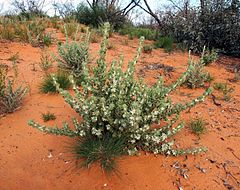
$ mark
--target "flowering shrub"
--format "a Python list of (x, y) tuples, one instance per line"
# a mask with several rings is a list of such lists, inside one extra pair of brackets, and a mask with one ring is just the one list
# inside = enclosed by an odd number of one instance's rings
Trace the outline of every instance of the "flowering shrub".
[[(169, 86), (165, 85), (162, 78), (154, 85), (150, 87), (143, 83), (143, 81), (134, 79), (134, 74), (135, 66), (138, 60), (142, 50), (144, 37), (140, 39), (140, 44), (136, 55), (133, 60), (129, 62), (126, 72), (122, 70), (123, 60), (122, 56), (119, 61), (112, 61), (111, 66), (108, 70), (105, 57), (106, 56), (107, 48), (109, 24), (105, 24), (104, 37), (99, 53), (99, 57), (96, 63), (96, 66), (91, 73), (90, 73), (85, 61), (82, 65), (82, 79), (81, 88), (77, 87), (73, 77), (69, 77), (76, 95), (73, 96), (66, 90), (61, 89), (54, 76), (53, 77), (56, 87), (67, 103), (83, 118), (79, 122), (75, 117), (73, 120), (74, 129), (70, 128), (66, 122), (62, 128), (53, 128), (40, 125), (32, 120), (28, 123), (32, 127), (49, 134), (62, 135), (73, 137), (79, 137), (83, 138), (91, 136), (98, 139), (105, 139), (105, 137), (119, 138), (124, 137), (127, 142), (125, 147), (129, 155), (136, 154), (138, 150), (142, 150), (152, 152), (155, 154), (162, 154), (175, 155), (201, 152), (207, 149), (203, 147), (186, 149), (177, 149), (173, 148), (174, 142), (168, 139), (176, 134), (184, 127), (183, 123), (174, 125), (178, 120), (180, 113), (190, 107), (194, 106), (198, 103), (204, 101), (205, 97), (211, 93), (211, 88), (207, 89), (201, 96), (188, 103), (173, 103), (168, 95), (184, 82), (189, 73), (189, 69), (174, 83)], [(155, 123), (159, 123), (164, 121), (168, 124), (160, 128), (152, 129), (151, 125)]]

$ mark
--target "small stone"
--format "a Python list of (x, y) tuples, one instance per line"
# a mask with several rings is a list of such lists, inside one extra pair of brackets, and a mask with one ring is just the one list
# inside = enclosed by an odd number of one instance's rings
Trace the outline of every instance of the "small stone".
[(50, 151), (48, 156), (46, 157), (51, 158), (53, 157), (53, 156), (51, 152)]

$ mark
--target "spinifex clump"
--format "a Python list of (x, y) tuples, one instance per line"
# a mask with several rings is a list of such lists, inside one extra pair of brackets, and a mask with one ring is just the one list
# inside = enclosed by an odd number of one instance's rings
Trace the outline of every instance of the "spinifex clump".
[[(82, 139), (89, 138), (101, 141), (102, 140), (114, 138), (124, 139), (125, 150), (130, 155), (136, 154), (140, 150), (148, 151), (157, 154), (177, 155), (182, 154), (193, 154), (207, 150), (203, 147), (186, 149), (176, 149), (173, 147), (174, 143), (170, 138), (177, 133), (184, 127), (183, 123), (175, 125), (179, 117), (180, 113), (190, 107), (194, 106), (198, 103), (204, 101), (205, 97), (211, 93), (211, 89), (207, 89), (201, 96), (188, 103), (180, 103), (174, 104), (168, 95), (184, 82), (189, 73), (189, 69), (173, 84), (169, 86), (165, 85), (162, 78), (154, 85), (150, 87), (144, 84), (142, 80), (136, 80), (134, 77), (135, 66), (140, 56), (143, 44), (143, 38), (140, 39), (140, 44), (136, 55), (133, 60), (129, 62), (126, 72), (122, 70), (123, 58), (118, 61), (112, 61), (110, 69), (107, 69), (106, 58), (105, 60), (107, 48), (109, 24), (105, 24), (104, 37), (99, 53), (99, 57), (97, 61), (96, 66), (91, 74), (85, 62), (82, 66), (83, 71), (81, 89), (77, 86), (72, 77), (70, 79), (76, 96), (72, 96), (68, 91), (61, 89), (53, 76), (56, 87), (67, 103), (81, 116), (82, 120), (73, 119), (73, 124), (75, 129), (70, 128), (68, 124), (64, 124), (63, 128), (53, 128), (40, 125), (31, 120), (28, 125), (50, 134), (61, 135), (72, 137), (78, 137)], [(163, 122), (162, 121), (168, 122), (166, 126), (156, 129), (152, 129), (151, 124)]]

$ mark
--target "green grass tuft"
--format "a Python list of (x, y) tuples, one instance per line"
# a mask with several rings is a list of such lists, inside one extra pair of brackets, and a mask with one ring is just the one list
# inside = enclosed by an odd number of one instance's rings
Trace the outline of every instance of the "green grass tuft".
[[(46, 75), (39, 88), (41, 93), (56, 93), (57, 91), (56, 87), (55, 86), (52, 78), (51, 75)], [(60, 86), (60, 88), (65, 89), (65, 90), (70, 88), (71, 84), (68, 78), (68, 75), (67, 74), (62, 72), (58, 72), (56, 75), (56, 77), (57, 81)]]
[(50, 121), (51, 120), (55, 120), (56, 118), (55, 114), (53, 113), (48, 112), (46, 113), (42, 113), (42, 118), (44, 122)]
[(192, 119), (188, 124), (189, 129), (195, 134), (198, 135), (205, 133), (207, 131), (206, 126), (206, 124), (202, 118), (195, 118), (197, 119)]
[(105, 172), (109, 173), (115, 170), (116, 170), (116, 158), (126, 154), (125, 147), (126, 149), (126, 143), (125, 138), (117, 138), (111, 137), (107, 135), (108, 136), (105, 136), (101, 139), (93, 137), (94, 136), (84, 137), (83, 139), (79, 139), (76, 144), (73, 148), (74, 153), (76, 156), (78, 160), (83, 160), (82, 165), (80, 166), (89, 168), (93, 163), (99, 162), (101, 167)]

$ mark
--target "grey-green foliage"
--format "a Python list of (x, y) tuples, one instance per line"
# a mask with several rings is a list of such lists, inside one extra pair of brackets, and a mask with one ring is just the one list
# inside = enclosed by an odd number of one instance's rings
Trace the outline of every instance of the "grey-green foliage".
[(211, 50), (208, 50), (205, 52), (204, 53), (202, 56), (202, 58), (201, 58), (204, 65), (208, 65), (217, 60), (218, 59), (218, 55), (217, 51), (213, 49), (214, 50), (209, 51)]
[(12, 113), (13, 112), (21, 106), (22, 101), (26, 94), (28, 90), (26, 87), (22, 86), (16, 86), (14, 89), (14, 86), (15, 80), (7, 77), (7, 72), (6, 67), (0, 64), (0, 114), (8, 113)]
[(208, 82), (212, 79), (211, 78), (210, 74), (207, 71), (206, 72), (204, 67), (205, 65), (203, 57), (204, 56), (204, 52), (203, 50), (202, 56), (199, 62), (196, 62), (189, 58), (189, 74), (186, 79), (184, 83), (187, 87), (192, 88), (196, 88), (204, 86), (205, 81), (206, 82)]
[(20, 107), (23, 99), (26, 94), (27, 90), (28, 89), (21, 86), (20, 86), (15, 89), (13, 89), (13, 81), (9, 80), (8, 81), (7, 85), (5, 89), (5, 93), (3, 97), (0, 97), (0, 105), (3, 112), (4, 113), (11, 113), (13, 112)]
[[(70, 42), (67, 35), (67, 31), (66, 33), (66, 43), (62, 44), (58, 46), (58, 53), (59, 55), (57, 59), (60, 68), (65, 70), (69, 72), (76, 77), (80, 77), (82, 75), (82, 71), (83, 65), (89, 63), (89, 42), (90, 34), (88, 31), (86, 34), (84, 41), (76, 41), (76, 37), (75, 36), (75, 40)], [(77, 36), (77, 31), (76, 34)]]
[(231, 94), (234, 90), (234, 88), (228, 86), (227, 83), (214, 83), (213, 87), (214, 89), (219, 91), (222, 92), (223, 96), (223, 98), (225, 101), (229, 101), (231, 98)]
[(225, 53), (231, 55), (240, 56), (240, 37), (239, 33), (240, 29), (240, 6), (239, 1), (220, 0), (222, 1), (205, 1), (204, 8), (192, 7), (186, 10), (184, 9), (174, 12), (168, 11), (164, 14), (161, 14), (162, 21), (161, 26), (161, 34), (166, 35), (171, 34), (174, 38), (175, 42), (179, 43), (183, 43), (190, 49), (196, 52), (200, 53), (204, 45), (210, 48), (214, 48), (219, 49), (221, 53)]
[(8, 69), (6, 65), (0, 64), (0, 96), (3, 96), (4, 94), (6, 80), (7, 74), (7, 69)]
[(144, 45), (143, 48), (143, 52), (146, 53), (151, 53), (153, 49), (153, 46), (151, 45)]
[(33, 19), (32, 22), (29, 22), (25, 21), (25, 26), (27, 31), (28, 41), (33, 47), (37, 47), (39, 45), (40, 41), (43, 41), (44, 36), (47, 37), (44, 34), (45, 29), (45, 25), (44, 24), (41, 20)]
[[(73, 119), (74, 130), (65, 122), (63, 128), (42, 126), (32, 120), (29, 121), (29, 125), (46, 133), (58, 135), (63, 135), (71, 137), (84, 137), (89, 135), (101, 139), (106, 137), (104, 136), (120, 137), (124, 136), (127, 140), (127, 150), (130, 155), (136, 154), (138, 150), (143, 150), (159, 154), (166, 154), (175, 155), (191, 153), (192, 154), (207, 150), (203, 147), (186, 149), (176, 149), (173, 147), (174, 143), (170, 138), (177, 133), (184, 127), (183, 123), (175, 124), (178, 120), (180, 113), (190, 107), (194, 106), (198, 103), (204, 101), (205, 97), (211, 93), (211, 88), (207, 89), (201, 96), (187, 103), (172, 103), (169, 94), (184, 82), (190, 71), (189, 69), (174, 83), (169, 86), (165, 85), (161, 77), (156, 84), (150, 87), (145, 84), (142, 80), (136, 80), (134, 77), (135, 66), (141, 54), (144, 38), (140, 38), (140, 44), (136, 55), (133, 60), (129, 62), (126, 72), (122, 70), (123, 62), (123, 56), (119, 61), (113, 60), (109, 69), (107, 69), (106, 58), (109, 25), (105, 24), (104, 39), (101, 45), (98, 59), (92, 73), (90, 73), (88, 68), (84, 63), (83, 68), (83, 80), (81, 84), (81, 90), (75, 83), (73, 77), (69, 77), (75, 93), (73, 97), (69, 91), (60, 89), (54, 76), (53, 77), (58, 90), (65, 100), (81, 117), (81, 121)], [(159, 123), (164, 121), (168, 124), (158, 129), (152, 129), (151, 125), (155, 123)]]

